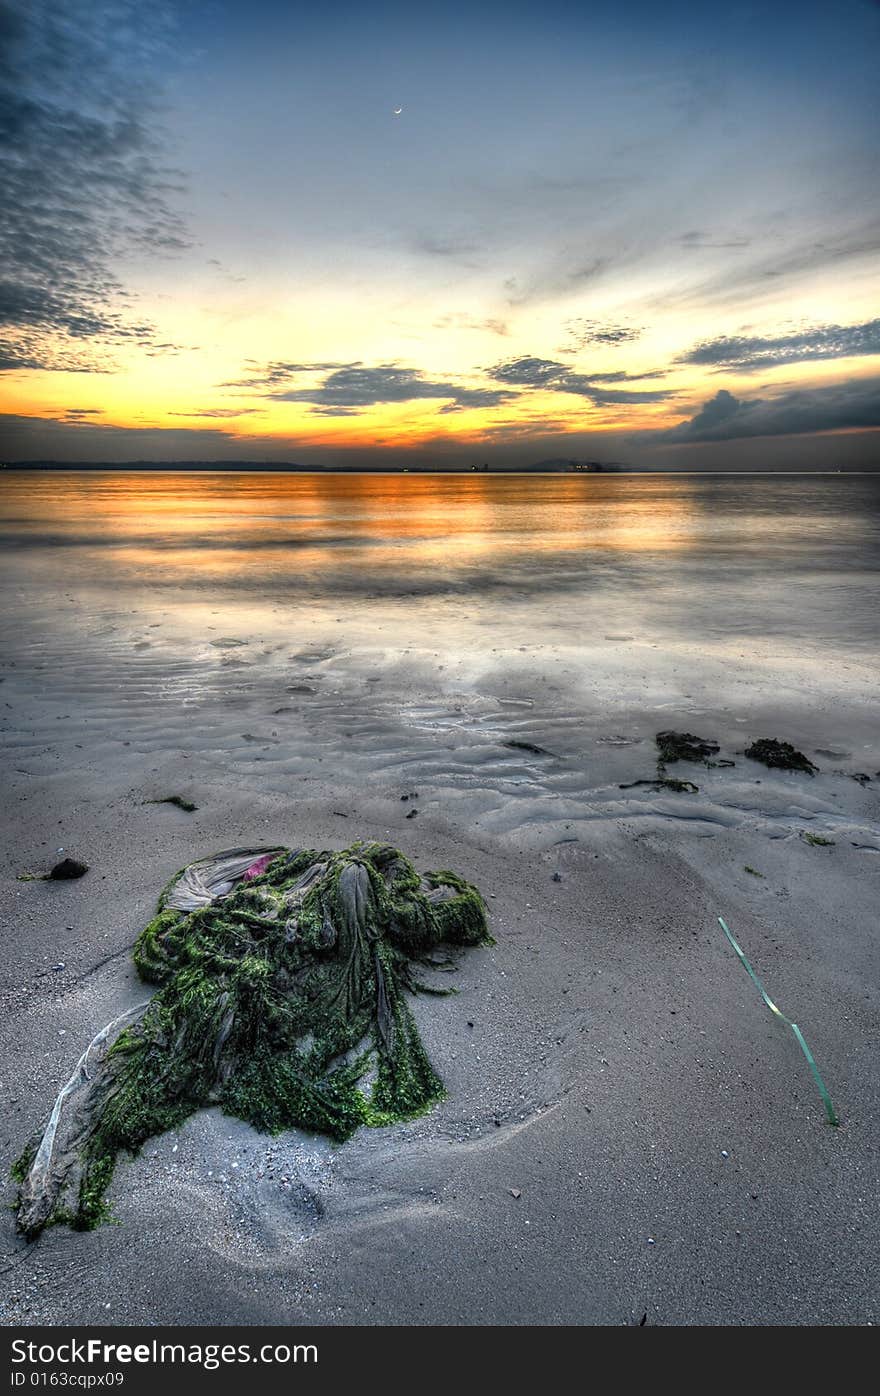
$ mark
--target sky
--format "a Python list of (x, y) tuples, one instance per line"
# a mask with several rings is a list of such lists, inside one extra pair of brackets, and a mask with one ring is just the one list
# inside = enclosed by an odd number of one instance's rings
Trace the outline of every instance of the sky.
[(880, 469), (880, 186), (878, 152), (880, 3), (859, 0), (708, 4), (574, 3), (304, 5), (282, 0), (0, 0), (0, 460), (284, 460), (328, 466), (520, 466), (545, 458), (595, 459), (663, 469)]

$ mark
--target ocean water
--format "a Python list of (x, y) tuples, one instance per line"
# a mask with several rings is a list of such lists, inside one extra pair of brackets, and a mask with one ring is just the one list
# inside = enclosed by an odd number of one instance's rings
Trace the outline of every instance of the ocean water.
[[(436, 801), (497, 828), (681, 811), (682, 797), (620, 784), (653, 774), (655, 730), (680, 726), (720, 741), (725, 755), (737, 755), (746, 739), (768, 734), (793, 740), (825, 769), (871, 775), (880, 765), (876, 696), (880, 647), (880, 476), (698, 476), (339, 475), (9, 471), (0, 477), (2, 712), (12, 758), (52, 749), (55, 760), (111, 760), (115, 743), (144, 755), (180, 748), (246, 779), (287, 782), (331, 762), (344, 782), (426, 783)], [(708, 828), (741, 817), (744, 769), (755, 779), (754, 764), (738, 760), (737, 775), (705, 772), (689, 817)]]

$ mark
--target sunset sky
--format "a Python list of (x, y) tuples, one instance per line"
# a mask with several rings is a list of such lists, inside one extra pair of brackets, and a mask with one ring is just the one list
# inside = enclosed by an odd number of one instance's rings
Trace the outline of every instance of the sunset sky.
[(880, 213), (878, 157), (880, 5), (862, 0), (703, 4), (571, 3), (304, 6), (292, 0), (184, 0), (148, 6), (128, 0), (0, 0), (0, 110), (3, 129), (0, 300), (0, 459), (114, 460), (248, 459), (346, 465), (521, 465), (548, 456), (609, 458), (657, 468), (880, 467)]

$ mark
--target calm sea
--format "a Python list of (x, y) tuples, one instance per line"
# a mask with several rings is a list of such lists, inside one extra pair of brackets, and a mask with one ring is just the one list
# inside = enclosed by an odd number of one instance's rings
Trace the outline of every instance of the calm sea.
[(730, 741), (773, 722), (807, 746), (844, 750), (860, 767), (872, 757), (880, 644), (880, 476), (727, 476), (305, 475), (107, 471), (103, 472), (8, 472), (0, 476), (3, 606), (0, 633), (6, 680), (7, 731), (59, 743), (64, 721), (87, 712), (91, 731), (153, 749), (208, 733), (218, 761), (260, 761), (286, 775), (304, 770), (316, 752), (332, 755), (354, 779), (367, 770), (410, 769), (447, 790), (479, 781), (495, 790), (506, 781), (540, 794), (550, 788), (542, 758), (512, 740), (579, 762), (572, 799), (616, 776), (634, 775), (657, 726), (685, 726)]

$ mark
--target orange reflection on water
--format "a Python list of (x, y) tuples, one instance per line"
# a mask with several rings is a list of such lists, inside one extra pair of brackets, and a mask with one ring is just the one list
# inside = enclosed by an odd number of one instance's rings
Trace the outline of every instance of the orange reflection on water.
[(530, 555), (595, 552), (664, 552), (687, 548), (704, 517), (689, 481), (630, 476), (412, 475), (138, 472), (16, 472), (3, 477), (0, 518), (32, 541), (91, 547), (105, 566), (134, 577), (229, 582), (253, 569), (302, 576), (345, 567), (379, 575), (390, 569), (444, 570), (449, 573)]

